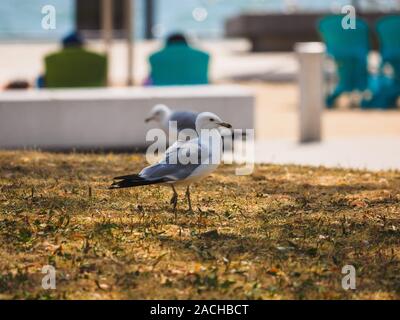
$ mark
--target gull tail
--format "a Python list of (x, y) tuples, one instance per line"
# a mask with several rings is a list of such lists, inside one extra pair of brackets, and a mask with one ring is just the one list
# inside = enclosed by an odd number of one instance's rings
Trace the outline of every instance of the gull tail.
[(147, 185), (156, 184), (166, 182), (170, 180), (164, 178), (148, 180), (136, 174), (133, 175), (129, 175), (125, 176), (115, 177), (114, 180), (118, 180), (113, 183), (109, 188), (110, 189), (117, 189), (133, 187)]

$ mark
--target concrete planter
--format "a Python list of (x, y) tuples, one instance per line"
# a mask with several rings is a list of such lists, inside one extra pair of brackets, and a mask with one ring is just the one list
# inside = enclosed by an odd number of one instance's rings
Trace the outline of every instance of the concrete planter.
[(153, 106), (158, 103), (164, 103), (173, 109), (214, 112), (237, 128), (246, 129), (254, 129), (254, 100), (252, 92), (246, 88), (239, 86), (212, 86), (125, 88), (79, 89), (12, 91), (0, 93), (0, 148), (82, 149), (123, 149), (144, 148), (146, 144), (145, 138), (147, 130), (153, 127), (143, 122)]

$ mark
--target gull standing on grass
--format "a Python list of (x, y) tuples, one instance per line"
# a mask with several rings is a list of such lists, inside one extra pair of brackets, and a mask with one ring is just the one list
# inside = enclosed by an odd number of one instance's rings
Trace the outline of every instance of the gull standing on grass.
[[(176, 211), (178, 196), (174, 185), (186, 185), (186, 196), (188, 203), (190, 212), (193, 212), (190, 197), (190, 184), (207, 176), (217, 169), (222, 155), (221, 141), (221, 137), (218, 130), (222, 127), (229, 128), (233, 127), (229, 124), (224, 122), (215, 114), (208, 112), (203, 112), (198, 115), (195, 122), (195, 126), (198, 137), (187, 141), (176, 142), (170, 147), (166, 151), (163, 159), (156, 163), (143, 169), (139, 174), (135, 174), (117, 177), (114, 178), (115, 182), (110, 187), (110, 189), (115, 189), (133, 187), (156, 184), (170, 184), (174, 193), (169, 203), (173, 206), (174, 213)], [(214, 132), (218, 132), (217, 140), (211, 139), (212, 143), (210, 144), (211, 135), (206, 135), (202, 135), (202, 130), (210, 130)], [(195, 158), (196, 161), (183, 161), (186, 163), (180, 163), (182, 158), (192, 160)], [(206, 141), (202, 141), (203, 136), (206, 136)], [(218, 147), (212, 145), (217, 141)]]

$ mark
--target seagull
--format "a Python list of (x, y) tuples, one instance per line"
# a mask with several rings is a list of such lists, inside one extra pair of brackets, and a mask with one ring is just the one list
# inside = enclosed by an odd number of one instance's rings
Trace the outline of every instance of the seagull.
[[(156, 104), (152, 109), (149, 117), (145, 119), (145, 122), (156, 121), (160, 126), (163, 131), (168, 135), (169, 133), (169, 126), (171, 121), (176, 121), (177, 130), (176, 134), (186, 129), (191, 129), (193, 133), (195, 133), (196, 127), (196, 121), (198, 114), (194, 112), (188, 111), (173, 111), (167, 106), (163, 104)], [(189, 135), (190, 138), (194, 137), (194, 135)]]
[[(134, 174), (116, 177), (114, 179), (114, 183), (108, 188), (116, 189), (143, 186), (146, 185), (160, 184), (171, 185), (173, 193), (170, 203), (173, 207), (175, 214), (178, 200), (178, 194), (175, 188), (176, 185), (182, 185), (186, 186), (186, 196), (190, 212), (193, 212), (190, 196), (190, 184), (200, 180), (207, 176), (217, 169), (222, 155), (221, 142), (221, 137), (218, 130), (223, 127), (231, 129), (231, 125), (223, 121), (216, 114), (209, 112), (203, 112), (198, 115), (195, 122), (195, 126), (198, 137), (187, 141), (178, 141), (168, 148), (160, 161), (143, 169), (139, 174)], [(210, 135), (203, 135), (203, 130), (211, 130), (208, 132), (217, 133), (218, 140), (213, 140), (210, 145)], [(190, 156), (190, 160), (195, 158), (196, 161), (181, 161), (182, 157), (186, 160), (188, 153), (192, 155), (194, 151), (195, 157)], [(216, 148), (215, 142), (218, 142), (218, 148)]]
[[(167, 106), (163, 104), (156, 104), (152, 109), (149, 116), (145, 120), (146, 124), (151, 121), (156, 121), (160, 126), (167, 136), (167, 137), (171, 136), (172, 138), (176, 137), (176, 140), (189, 140), (194, 138), (197, 136), (196, 129), (196, 120), (199, 113), (188, 111), (173, 111)], [(177, 132), (169, 132), (169, 126), (171, 121), (176, 122), (176, 126)], [(231, 131), (226, 131), (221, 133), (223, 140), (223, 145), (225, 148), (225, 143), (224, 139), (225, 137), (234, 133)], [(178, 134), (183, 131), (185, 133), (182, 138)], [(170, 142), (171, 143), (175, 141)]]

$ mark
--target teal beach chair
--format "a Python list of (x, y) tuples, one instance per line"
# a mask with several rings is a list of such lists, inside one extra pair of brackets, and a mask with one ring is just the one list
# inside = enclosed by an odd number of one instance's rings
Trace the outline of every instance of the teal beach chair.
[(107, 59), (105, 56), (87, 51), (81, 48), (66, 48), (59, 52), (51, 54), (45, 57), (45, 86), (49, 88), (89, 87), (99, 87), (106, 86), (107, 76)]
[(209, 54), (193, 48), (185, 44), (172, 44), (174, 45), (169, 45), (162, 50), (151, 55), (149, 59), (151, 67), (151, 80), (153, 85), (161, 86), (166, 85), (193, 85), (208, 84), (209, 82), (208, 78)]
[(327, 48), (327, 55), (334, 59), (337, 69), (338, 83), (332, 93), (328, 94), (326, 98), (326, 105), (331, 108), (339, 96), (344, 93), (348, 93), (356, 90), (363, 91), (368, 87), (369, 80), (368, 73), (368, 54), (370, 46), (369, 43), (369, 29), (367, 24), (361, 19), (356, 19), (356, 29), (343, 29), (342, 24), (343, 15), (334, 15), (325, 17), (319, 20), (318, 25), (318, 30)]
[[(381, 60), (380, 71), (378, 76), (380, 80), (377, 86), (372, 91), (372, 95), (371, 99), (363, 101), (362, 107), (367, 108), (375, 107), (380, 108), (395, 108), (397, 100), (400, 95), (400, 16), (386, 16), (378, 20), (376, 26), (380, 47)], [(386, 66), (390, 66), (392, 73), (388, 76), (384, 71)]]

